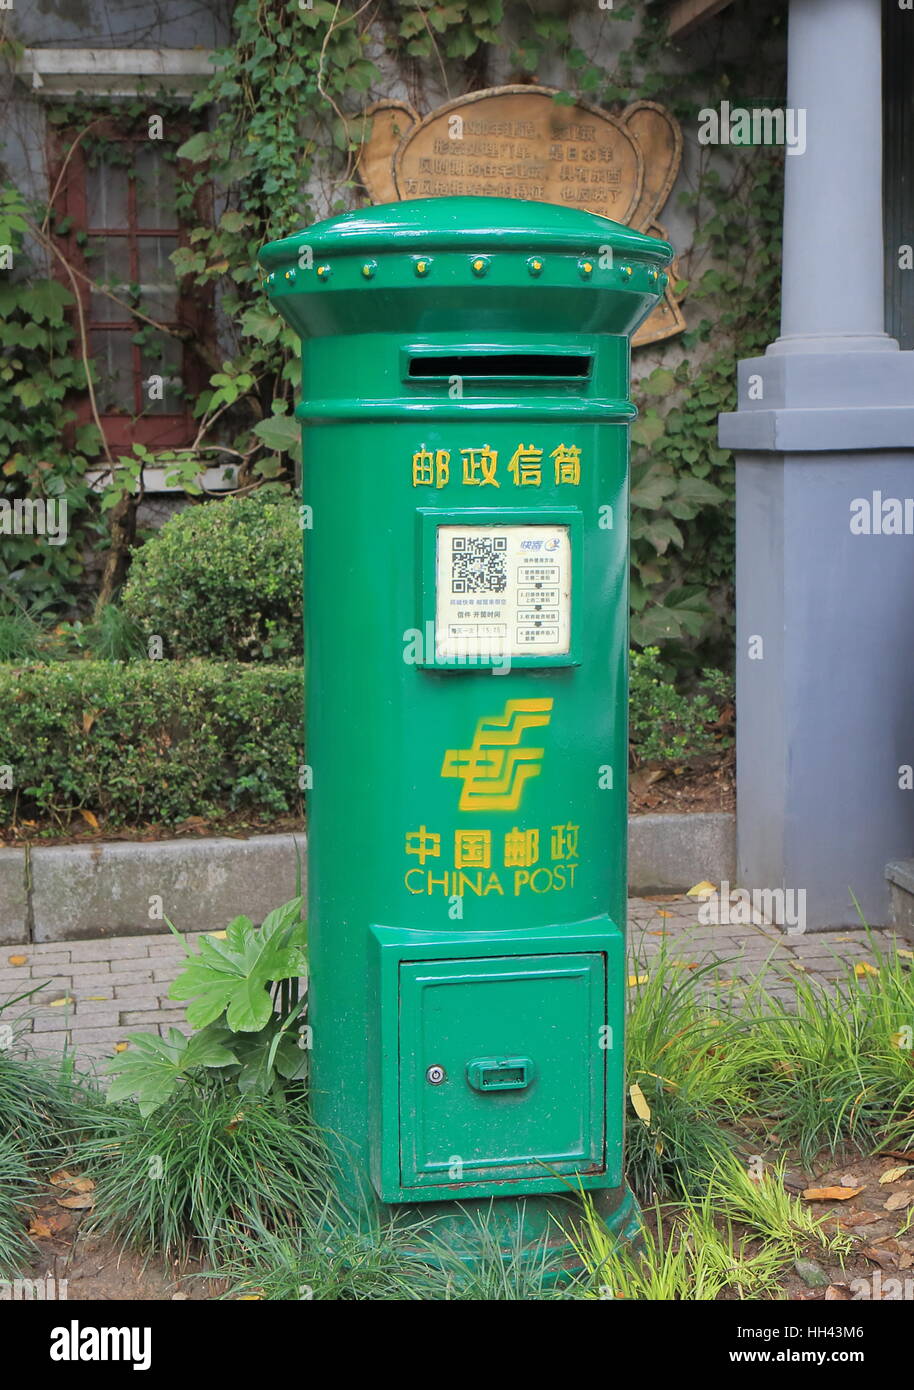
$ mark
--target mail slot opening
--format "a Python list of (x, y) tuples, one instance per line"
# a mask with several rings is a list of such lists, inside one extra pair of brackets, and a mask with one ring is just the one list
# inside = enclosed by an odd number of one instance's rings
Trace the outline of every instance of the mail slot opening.
[(469, 379), (516, 379), (521, 378), (584, 379), (590, 376), (592, 361), (591, 355), (532, 353), (494, 353), (468, 355), (450, 354), (446, 355), (424, 354), (411, 357), (409, 367), (409, 378), (444, 379), (458, 377)]

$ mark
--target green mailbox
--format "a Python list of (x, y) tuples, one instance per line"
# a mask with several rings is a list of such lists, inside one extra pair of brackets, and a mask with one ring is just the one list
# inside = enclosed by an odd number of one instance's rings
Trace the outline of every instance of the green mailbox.
[(622, 1176), (627, 798), (628, 455), (630, 335), (663, 294), (669, 245), (578, 209), (512, 199), (456, 197), (409, 201), (346, 213), (263, 248), (269, 299), (302, 339), (303, 489), (306, 573), (306, 726), (309, 769), (309, 899), (314, 1115), (339, 1144), (346, 1198), (356, 1210), (385, 1204), (450, 1217), (457, 1235), (481, 1209), (493, 1211), (509, 1243), (518, 1235), (564, 1240), (554, 1215), (575, 1189), (590, 1189), (609, 1226), (630, 1232), (638, 1217)]

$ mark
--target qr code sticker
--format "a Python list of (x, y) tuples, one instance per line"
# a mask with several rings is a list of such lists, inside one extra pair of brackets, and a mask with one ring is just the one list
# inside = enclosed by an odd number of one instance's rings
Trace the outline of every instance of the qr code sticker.
[(452, 592), (456, 594), (489, 593), (503, 592), (507, 587), (507, 538), (503, 536), (483, 537), (452, 537), (451, 548), (451, 566)]

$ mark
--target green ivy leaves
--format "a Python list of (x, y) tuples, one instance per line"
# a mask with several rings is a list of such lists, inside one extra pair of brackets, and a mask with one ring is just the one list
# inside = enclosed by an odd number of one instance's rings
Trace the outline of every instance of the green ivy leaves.
[(293, 416), (283, 415), (276, 415), (260, 422), (254, 428), (254, 433), (270, 448), (278, 452), (295, 451), (301, 446), (301, 425)]

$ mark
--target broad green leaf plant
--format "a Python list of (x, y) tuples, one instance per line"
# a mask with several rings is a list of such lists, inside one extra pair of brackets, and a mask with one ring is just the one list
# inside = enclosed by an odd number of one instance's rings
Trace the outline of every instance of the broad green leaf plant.
[(170, 989), (170, 998), (188, 1002), (187, 1020), (194, 1032), (189, 1039), (172, 1027), (166, 1039), (143, 1033), (129, 1035), (129, 1048), (108, 1062), (106, 1070), (113, 1078), (107, 1095), (110, 1102), (136, 1097), (142, 1116), (149, 1116), (169, 1099), (180, 1085), (234, 1085), (241, 1095), (273, 1095), (281, 1104), (288, 1084), (304, 1080), (308, 1069), (308, 1031), (302, 1020), (307, 999), (300, 986), (307, 973), (307, 927), (302, 918), (303, 898), (297, 897), (268, 914), (258, 929), (247, 916), (236, 917), (223, 934), (202, 936), (198, 950), (187, 944), (171, 923), (167, 923), (184, 948), (187, 964)]

